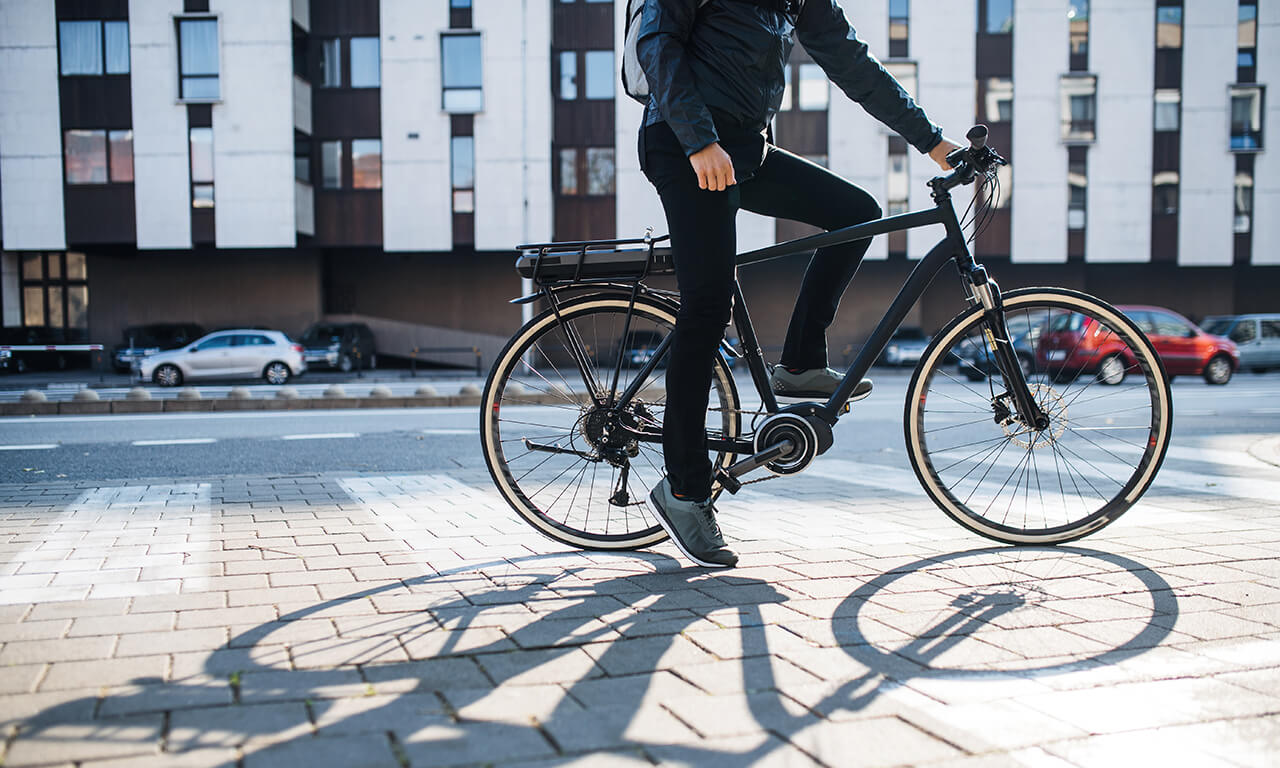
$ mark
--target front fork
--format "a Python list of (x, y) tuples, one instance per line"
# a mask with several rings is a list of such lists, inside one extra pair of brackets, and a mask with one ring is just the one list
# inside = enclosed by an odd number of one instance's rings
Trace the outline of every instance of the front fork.
[(1023, 424), (1037, 431), (1048, 429), (1049, 419), (1033, 397), (1013, 349), (1004, 317), (1003, 301), (998, 284), (986, 276), (985, 269), (978, 267), (973, 273), (973, 290), (984, 311), (983, 334), (1001, 372), (1009, 395)]

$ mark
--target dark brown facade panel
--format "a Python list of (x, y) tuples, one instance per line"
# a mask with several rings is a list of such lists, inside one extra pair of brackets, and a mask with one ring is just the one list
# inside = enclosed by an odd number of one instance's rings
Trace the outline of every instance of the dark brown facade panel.
[(450, 114), (451, 136), (474, 136), (474, 114)]
[(465, 8), (455, 8), (451, 7), (449, 25), (451, 29), (468, 29), (473, 26), (472, 11), (471, 7)]
[(1012, 77), (1013, 47), (1012, 34), (978, 34), (976, 42), (976, 75), (979, 80), (991, 77)]
[(1250, 232), (1235, 233), (1233, 245), (1233, 264), (1240, 266), (1247, 266), (1251, 263), (1252, 243), (1252, 237)]
[(1155, 89), (1175, 89), (1181, 87), (1182, 79), (1182, 50), (1178, 48), (1164, 48), (1155, 50)]
[(611, 49), (614, 36), (613, 13), (613, 3), (562, 3), (557, 0), (553, 6), (552, 29), (552, 47), (559, 49), (575, 48), (580, 49)]
[(554, 201), (555, 215), (554, 225), (557, 239), (605, 239), (615, 237), (616, 225), (616, 200), (614, 196), (589, 197), (559, 196)]
[(216, 211), (212, 208), (193, 208), (191, 225), (192, 229), (192, 243), (198, 245), (213, 245), (216, 241)]
[(58, 20), (122, 20), (128, 18), (128, 0), (56, 0), (56, 16)]
[(310, 0), (310, 32), (313, 37), (338, 36), (376, 36), (380, 33), (379, 10), (379, 0)]
[(1180, 131), (1162, 131), (1153, 133), (1153, 172), (1170, 171), (1177, 171), (1180, 163)]
[(187, 106), (189, 127), (212, 127), (212, 105), (208, 104), (192, 104)]
[(612, 146), (615, 142), (615, 127), (616, 121), (614, 100), (595, 100), (555, 101), (553, 114), (554, 140), (557, 144), (588, 146)]
[(209, 12), (210, 8), (208, 0), (184, 0), (184, 12), (190, 13)]
[(1152, 218), (1151, 241), (1151, 261), (1176, 263), (1178, 254), (1178, 214), (1153, 214)]
[(126, 129), (131, 127), (132, 122), (130, 77), (126, 74), (88, 77), (59, 77), (59, 92), (62, 126), (64, 130), (77, 128), (92, 129)]
[(988, 258), (992, 257), (1009, 258), (1011, 253), (1011, 210), (1003, 207), (992, 212), (989, 222), (978, 237), (972, 247), (973, 253), (980, 258)]
[(316, 127), (315, 136), (366, 138), (377, 138), (381, 136), (380, 111), (380, 88), (344, 89), (327, 89), (317, 88), (312, 90), (313, 110), (313, 123)]
[(1069, 230), (1067, 236), (1067, 257), (1069, 262), (1082, 262), (1085, 258), (1086, 230)]
[(806, 111), (790, 110), (778, 114), (775, 123), (776, 136), (780, 146), (794, 153), (805, 156), (828, 155), (828, 112), (824, 110)]
[(475, 238), (475, 213), (452, 213), (452, 235), (454, 246), (463, 247), (474, 250)]
[(66, 185), (64, 195), (67, 244), (72, 248), (83, 245), (110, 243), (136, 243), (135, 189), (133, 184), (116, 183), (99, 185)]
[(315, 190), (315, 244), (323, 246), (380, 246), (382, 242), (382, 201), (381, 190)]

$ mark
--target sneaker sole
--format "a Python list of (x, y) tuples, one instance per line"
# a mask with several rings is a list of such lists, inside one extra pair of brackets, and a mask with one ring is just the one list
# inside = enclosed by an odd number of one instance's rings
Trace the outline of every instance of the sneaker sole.
[(674, 531), (674, 526), (667, 520), (665, 512), (651, 493), (650, 501), (654, 508), (658, 521), (668, 536), (670, 540), (680, 551), (685, 557), (697, 565), (709, 568), (732, 568), (733, 566), (727, 564), (715, 563), (703, 560), (692, 554), (684, 545)]
[[(819, 398), (826, 399), (830, 398), (833, 393), (829, 392), (809, 391), (782, 391), (774, 390), (775, 397), (796, 398)], [(873, 391), (868, 389), (866, 392), (851, 396), (848, 402), (855, 402), (867, 398)]]

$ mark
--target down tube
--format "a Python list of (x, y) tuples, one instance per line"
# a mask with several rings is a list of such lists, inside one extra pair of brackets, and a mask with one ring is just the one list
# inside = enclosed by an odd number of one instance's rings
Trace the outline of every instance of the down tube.
[(944, 265), (954, 257), (956, 252), (952, 238), (947, 237), (932, 248), (913, 270), (881, 320), (859, 352), (846, 373), (842, 384), (821, 409), (822, 418), (829, 423), (834, 424), (856, 385), (870, 368), (873, 362), (887, 345), (892, 335)]

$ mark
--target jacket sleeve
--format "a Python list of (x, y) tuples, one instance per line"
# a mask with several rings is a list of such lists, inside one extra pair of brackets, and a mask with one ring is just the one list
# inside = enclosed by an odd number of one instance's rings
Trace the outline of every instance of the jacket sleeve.
[(846, 95), (879, 121), (900, 134), (921, 153), (927, 153), (942, 140), (942, 132), (905, 91), (892, 75), (887, 72), (851, 27), (836, 0), (806, 0), (796, 23), (796, 31), (799, 41), (830, 78)]
[(696, 87), (686, 48), (701, 0), (646, 0), (637, 41), (637, 56), (650, 86), (651, 102), (671, 128), (688, 156), (719, 139), (710, 112)]

